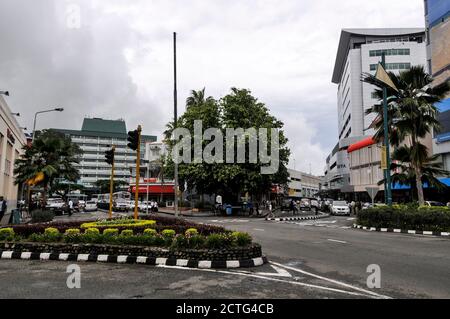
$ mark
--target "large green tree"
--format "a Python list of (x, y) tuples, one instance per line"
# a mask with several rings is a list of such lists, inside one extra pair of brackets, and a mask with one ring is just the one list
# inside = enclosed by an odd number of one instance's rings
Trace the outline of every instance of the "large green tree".
[(76, 144), (72, 143), (71, 139), (63, 134), (49, 130), (43, 130), (36, 138), (31, 146), (26, 145), (23, 147), (24, 153), (20, 158), (15, 161), (14, 166), (15, 184), (23, 184), (32, 179), (42, 172), (44, 178), (37, 184), (43, 187), (43, 202), (46, 203), (47, 194), (50, 188), (59, 180), (63, 179), (69, 182), (76, 182), (80, 177), (79, 172), (75, 164), (79, 163), (80, 157), (82, 151)]
[[(439, 131), (438, 111), (435, 104), (439, 102), (448, 94), (450, 89), (448, 83), (444, 83), (438, 86), (432, 86), (433, 78), (427, 74), (422, 66), (413, 66), (408, 70), (396, 74), (389, 72), (389, 76), (398, 90), (387, 86), (388, 97), (388, 136), (391, 144), (394, 148), (394, 152), (401, 161), (400, 165), (403, 165), (403, 174), (407, 170), (408, 180), (414, 176), (417, 190), (419, 204), (424, 205), (423, 183), (428, 182), (437, 185), (435, 173), (441, 174), (446, 172), (437, 168), (430, 171), (430, 164), (437, 160), (437, 157), (429, 157), (430, 150), (423, 143), (423, 139), (433, 131)], [(373, 124), (376, 131), (374, 138), (380, 142), (384, 139), (383, 116), (383, 108), (382, 103), (378, 103), (366, 113), (373, 113), (377, 115)], [(376, 86), (375, 93), (381, 101), (383, 96), (383, 89), (386, 85), (374, 76), (366, 73), (363, 77), (363, 81)], [(399, 164), (393, 163), (391, 170), (396, 168)]]
[[(109, 193), (110, 191), (110, 179), (104, 179), (102, 180), (98, 180), (95, 182), (95, 186), (99, 188), (100, 193)], [(128, 183), (122, 180), (115, 180), (113, 184), (113, 192), (116, 192), (123, 188), (124, 186), (128, 185)]]
[[(177, 120), (177, 127), (188, 129), (193, 137), (194, 131), (194, 121), (202, 120), (203, 131), (209, 128), (216, 128), (220, 130), (225, 138), (227, 128), (241, 128), (245, 130), (251, 128), (258, 130), (263, 127), (269, 130), (273, 128), (279, 129), (280, 153), (280, 165), (278, 171), (273, 174), (261, 174), (261, 167), (265, 166), (258, 157), (257, 163), (249, 163), (249, 139), (245, 139), (246, 159), (245, 163), (238, 164), (236, 160), (232, 163), (221, 162), (207, 163), (203, 161), (199, 163), (179, 164), (179, 177), (182, 190), (185, 183), (190, 190), (194, 189), (201, 194), (223, 194), (227, 199), (232, 200), (239, 194), (249, 193), (256, 196), (266, 193), (270, 190), (273, 184), (286, 184), (288, 176), (286, 165), (287, 165), (290, 152), (286, 146), (287, 140), (282, 130), (283, 123), (270, 114), (266, 106), (251, 95), (250, 90), (232, 88), (230, 93), (218, 101), (205, 94), (205, 89), (198, 91), (192, 91), (186, 102), (186, 112)], [(165, 170), (170, 178), (173, 171), (173, 163), (169, 155)], [(169, 137), (173, 130), (173, 123), (168, 123), (165, 136)], [(224, 140), (223, 149), (223, 154), (226, 155), (226, 144)], [(202, 149), (211, 141), (203, 141)], [(237, 145), (235, 145), (235, 160), (237, 155)], [(269, 150), (272, 136), (269, 136)], [(192, 145), (192, 153), (194, 153), (194, 146)], [(169, 145), (173, 146), (172, 140)]]

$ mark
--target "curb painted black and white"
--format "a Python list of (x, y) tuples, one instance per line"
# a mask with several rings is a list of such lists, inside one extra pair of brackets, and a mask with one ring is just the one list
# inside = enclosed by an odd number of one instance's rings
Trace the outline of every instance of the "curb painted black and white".
[(268, 263), (268, 260), (266, 256), (245, 260), (223, 261), (201, 261), (184, 259), (166, 258), (162, 258), (139, 256), (117, 255), (76, 254), (58, 253), (45, 253), (27, 252), (5, 251), (0, 251), (1, 259), (11, 259), (53, 261), (66, 261), (89, 262), (117, 263), (120, 264), (142, 264), (154, 266), (174, 266), (192, 268), (210, 269), (225, 268), (247, 268), (256, 267)]
[(427, 235), (440, 236), (449, 237), (450, 233), (448, 232), (425, 231), (411, 230), (406, 230), (391, 228), (382, 228), (368, 227), (355, 224), (354, 223), (353, 228), (365, 230), (370, 231), (384, 232), (401, 233), (406, 234)]
[(308, 220), (312, 220), (324, 218), (331, 216), (328, 214), (321, 214), (323, 215), (312, 216), (294, 217), (289, 217), (271, 218), (266, 218), (267, 221), (295, 221)]

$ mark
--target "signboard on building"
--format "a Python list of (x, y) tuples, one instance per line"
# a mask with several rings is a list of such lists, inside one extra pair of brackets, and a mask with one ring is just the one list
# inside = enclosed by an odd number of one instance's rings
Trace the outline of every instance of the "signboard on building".
[(383, 170), (388, 168), (387, 165), (387, 157), (386, 146), (382, 146), (380, 149), (381, 153), (380, 160), (381, 158), (381, 169)]

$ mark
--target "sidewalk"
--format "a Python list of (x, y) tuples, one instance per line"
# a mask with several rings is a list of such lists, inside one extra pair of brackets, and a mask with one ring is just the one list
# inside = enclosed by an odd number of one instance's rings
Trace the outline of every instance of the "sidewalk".
[[(186, 210), (184, 211), (180, 211), (179, 215), (181, 216), (188, 217), (222, 217), (243, 218), (261, 218), (261, 219), (265, 218), (268, 214), (267, 212), (263, 212), (262, 214), (258, 216), (254, 215), (248, 216), (250, 215), (238, 215), (234, 214), (229, 216), (223, 215), (215, 215), (213, 212), (209, 211), (199, 212), (195, 212), (191, 210)], [(175, 214), (174, 209), (160, 208), (158, 213), (166, 214), (174, 216)]]

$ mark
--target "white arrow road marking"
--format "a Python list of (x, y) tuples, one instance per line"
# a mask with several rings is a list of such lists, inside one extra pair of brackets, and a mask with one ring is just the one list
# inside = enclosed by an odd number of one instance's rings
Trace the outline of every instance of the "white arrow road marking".
[(172, 266), (159, 265), (155, 267), (176, 269), (194, 271), (200, 271), (220, 273), (227, 274), (244, 276), (262, 279), (265, 280), (279, 282), (311, 288), (341, 293), (351, 295), (357, 296), (372, 297), (376, 297), (372, 294), (370, 295), (354, 292), (323, 286), (308, 284), (300, 282), (283, 280), (275, 278), (264, 277), (264, 276), (254, 274), (237, 272), (220, 270), (191, 268)]
[(276, 271), (275, 273), (271, 272), (272, 273), (266, 272), (260, 272), (254, 273), (249, 271), (239, 270), (235, 271), (244, 274), (254, 274), (262, 276), (281, 277), (286, 277), (291, 278), (292, 276), (288, 271), (282, 268), (272, 265), (269, 265)]
[(344, 241), (337, 240), (331, 239), (327, 239), (328, 241), (340, 243), (346, 244), (348, 242)]
[(273, 264), (287, 269), (301, 273), (307, 275), (323, 280), (331, 282), (336, 284), (339, 285), (365, 293), (378, 298), (389, 299), (391, 299), (391, 297), (375, 293), (371, 291), (361, 288), (348, 284), (335, 280), (318, 275), (314, 274), (295, 268), (287, 266), (274, 262), (270, 262), (270, 264)]

